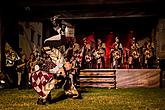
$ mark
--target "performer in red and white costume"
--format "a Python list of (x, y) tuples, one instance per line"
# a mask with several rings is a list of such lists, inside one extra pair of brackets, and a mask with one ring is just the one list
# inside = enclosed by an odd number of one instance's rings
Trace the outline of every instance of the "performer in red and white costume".
[[(48, 69), (39, 68), (36, 64), (36, 70), (32, 75), (32, 86), (34, 90), (38, 93), (39, 97), (37, 103), (38, 104), (45, 104), (46, 102), (46, 100), (51, 100), (50, 93), (50, 91), (56, 86), (54, 85), (58, 83), (58, 77), (62, 76), (62, 81), (64, 78), (64, 83), (62, 87), (64, 88), (65, 94), (66, 95), (72, 96), (72, 98), (76, 98), (80, 95), (79, 94), (74, 84), (73, 78), (73, 74), (75, 74), (75, 66), (73, 66), (73, 60), (71, 55), (71, 57), (67, 57), (70, 56), (67, 51), (66, 53), (65, 47), (67, 50), (65, 35), (65, 26), (62, 25), (68, 25), (70, 24), (63, 21), (61, 23), (61, 27), (58, 28), (59, 25), (53, 25), (56, 27), (53, 27), (58, 34), (49, 38), (44, 41), (44, 45), (43, 49), (47, 55), (48, 56), (50, 57), (51, 61), (42, 63), (42, 66), (39, 67), (41, 67), (45, 65), (47, 68)], [(59, 17), (53, 17), (55, 21)], [(54, 24), (54, 21), (53, 22)]]

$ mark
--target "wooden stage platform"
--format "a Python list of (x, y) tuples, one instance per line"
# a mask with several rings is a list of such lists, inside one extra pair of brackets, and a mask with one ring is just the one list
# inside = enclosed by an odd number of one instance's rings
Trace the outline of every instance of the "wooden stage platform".
[(80, 87), (99, 87), (116, 88), (130, 88), (145, 87), (149, 88), (154, 87), (160, 87), (160, 69), (85, 69), (80, 71)]

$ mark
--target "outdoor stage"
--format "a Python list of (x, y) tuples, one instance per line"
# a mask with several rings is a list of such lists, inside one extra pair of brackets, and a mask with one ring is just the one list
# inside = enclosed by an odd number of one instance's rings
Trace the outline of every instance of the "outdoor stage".
[(160, 69), (85, 69), (80, 71), (80, 87), (99, 87), (116, 88), (128, 88), (145, 87), (149, 88), (154, 87), (160, 87)]

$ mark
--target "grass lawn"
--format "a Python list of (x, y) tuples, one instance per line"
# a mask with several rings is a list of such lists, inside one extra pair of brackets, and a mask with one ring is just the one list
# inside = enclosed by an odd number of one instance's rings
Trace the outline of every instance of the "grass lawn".
[[(37, 105), (36, 103), (38, 96), (36, 92), (32, 89), (21, 90), (13, 89), (4, 89), (0, 90), (0, 97), (1, 95), (0, 102), (0, 110), (77, 110), (75, 109), (82, 110), (133, 110), (165, 110), (165, 89), (155, 88), (133, 88), (121, 89), (91, 88), (86, 88), (84, 89), (80, 89), (82, 97), (82, 99), (74, 99), (70, 98), (62, 99), (56, 102), (57, 103), (42, 105)], [(54, 99), (58, 99), (58, 97), (61, 97), (63, 93), (63, 89), (54, 89), (52, 92), (52, 96)]]

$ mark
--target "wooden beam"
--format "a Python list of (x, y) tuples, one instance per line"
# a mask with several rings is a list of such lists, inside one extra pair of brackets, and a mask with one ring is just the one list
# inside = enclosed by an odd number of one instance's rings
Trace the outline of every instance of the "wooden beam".
[(18, 7), (19, 6), (58, 6), (62, 7), (69, 6), (87, 5), (98, 5), (107, 4), (111, 5), (122, 4), (139, 4), (154, 3), (159, 1), (155, 0), (25, 0), (27, 1), (23, 0), (25, 1), (19, 0), (17, 0)]
[(130, 15), (128, 16), (96, 16), (86, 17), (88, 16), (84, 17), (83, 16), (77, 17), (71, 17), (61, 18), (57, 18), (59, 19), (68, 20), (81, 19), (110, 19), (123, 18), (135, 18), (148, 17), (156, 17), (156, 15)]

